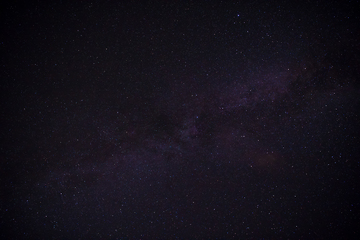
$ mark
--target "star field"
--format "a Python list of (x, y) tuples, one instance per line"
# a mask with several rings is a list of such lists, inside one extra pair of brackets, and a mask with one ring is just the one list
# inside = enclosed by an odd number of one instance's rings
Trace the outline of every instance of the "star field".
[(79, 1), (72, 3), (23, 4), (11, 3), (5, 4), (2, 16), (1, 59), (2, 97), (1, 120), (1, 189), (0, 218), (2, 239), (340, 239), (355, 239), (359, 232), (359, 186), (357, 178), (359, 167), (359, 93), (360, 61), (358, 1), (331, 2), (247, 1), (212, 1), (148, 2)]

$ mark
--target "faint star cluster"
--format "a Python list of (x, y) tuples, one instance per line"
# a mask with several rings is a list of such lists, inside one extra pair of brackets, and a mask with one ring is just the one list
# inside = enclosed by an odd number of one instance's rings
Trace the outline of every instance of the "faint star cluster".
[(1, 186), (0, 221), (5, 230), (0, 233), (2, 239), (237, 239), (325, 239), (340, 238), (355, 239), (358, 234), (359, 186), (357, 179), (359, 168), (359, 79), (360, 75), (359, 18), (355, 12), (356, 1), (299, 3), (286, 1), (268, 2), (220, 1), (163, 3), (94, 1), (90, 3), (81, 1), (72, 3), (23, 4), (5, 3), (1, 26), (6, 33), (1, 40), (2, 107), (1, 112)]

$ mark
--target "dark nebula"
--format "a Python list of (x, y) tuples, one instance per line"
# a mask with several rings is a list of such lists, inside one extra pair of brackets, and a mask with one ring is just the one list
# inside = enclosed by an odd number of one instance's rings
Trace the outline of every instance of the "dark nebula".
[(298, 1), (186, 1), (170, 2), (74, 1), (71, 3), (10, 3), (3, 5), (1, 17), (1, 73), (2, 85), (0, 178), (1, 183), (0, 219), (0, 239), (357, 239), (359, 234), (359, 149), (359, 136), (360, 20), (357, 12), (359, 1)]

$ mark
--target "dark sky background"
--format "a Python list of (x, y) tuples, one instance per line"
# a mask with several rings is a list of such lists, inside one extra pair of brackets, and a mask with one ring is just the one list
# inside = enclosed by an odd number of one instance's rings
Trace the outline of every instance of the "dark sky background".
[(2, 239), (345, 239), (357, 238), (360, 226), (359, 211), (359, 120), (360, 36), (359, 1), (127, 1), (80, 1), (49, 3), (17, 3), (10, 1), (1, 7), (1, 126), (0, 177), (1, 181), (0, 222)]

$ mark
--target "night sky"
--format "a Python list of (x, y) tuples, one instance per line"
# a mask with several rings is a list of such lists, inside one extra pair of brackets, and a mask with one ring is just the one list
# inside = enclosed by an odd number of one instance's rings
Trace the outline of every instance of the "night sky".
[(1, 6), (1, 31), (0, 186), (0, 239), (353, 239), (360, 233), (359, 145), (360, 73), (360, 28), (359, 1), (340, 1), (128, 1), (89, 1), (17, 3), (11, 0)]

